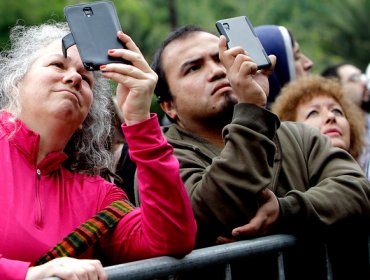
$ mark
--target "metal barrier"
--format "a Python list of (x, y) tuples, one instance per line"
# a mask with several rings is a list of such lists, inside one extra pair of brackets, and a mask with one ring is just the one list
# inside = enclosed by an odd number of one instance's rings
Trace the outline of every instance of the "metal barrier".
[[(180, 259), (167, 256), (159, 257), (127, 263), (111, 266), (105, 268), (108, 275), (108, 280), (116, 280), (120, 279), (131, 280), (139, 280), (150, 279), (174, 275), (175, 274), (192, 270), (210, 265), (221, 264), (227, 264), (231, 261), (246, 257), (251, 257), (271, 253), (278, 253), (277, 259), (279, 271), (279, 280), (285, 279), (282, 252), (297, 245), (298, 241), (296, 237), (291, 235), (273, 235), (249, 240), (241, 241), (193, 250), (191, 253)], [(58, 277), (46, 278), (49, 280), (58, 280)], [(226, 275), (227, 278), (231, 277)]]
[[(284, 253), (291, 249), (301, 249), (302, 242), (297, 237), (290, 235), (279, 234), (220, 245), (194, 250), (189, 254), (184, 257), (179, 259), (172, 257), (166, 256), (137, 261), (106, 267), (105, 268), (109, 280), (116, 280), (120, 279), (131, 280), (141, 280), (167, 277), (171, 279), (178, 273), (186, 272), (214, 265), (225, 265), (225, 280), (232, 280), (231, 275), (230, 262), (240, 259), (265, 255), (270, 254), (276, 255), (277, 266), (278, 270), (278, 280), (285, 280)], [(323, 243), (325, 252), (325, 267), (327, 280), (333, 280), (333, 275), (331, 265), (326, 247)], [(45, 280), (61, 280), (57, 277), (52, 277)], [(370, 236), (368, 244), (370, 248)]]
[[(297, 240), (294, 236), (288, 235), (275, 235), (271, 236), (258, 238), (251, 240), (240, 241), (232, 243), (214, 246), (195, 250), (183, 258), (179, 259), (171, 257), (160, 257), (128, 263), (112, 266), (106, 268), (109, 280), (125, 279), (128, 280), (140, 280), (157, 278), (205, 267), (205, 266), (219, 264), (225, 264), (240, 258), (254, 256), (266, 253), (280, 252), (297, 244)], [(281, 263), (282, 259), (280, 254), (278, 260), (280, 263), (279, 272), (282, 276), (284, 273), (284, 269)]]

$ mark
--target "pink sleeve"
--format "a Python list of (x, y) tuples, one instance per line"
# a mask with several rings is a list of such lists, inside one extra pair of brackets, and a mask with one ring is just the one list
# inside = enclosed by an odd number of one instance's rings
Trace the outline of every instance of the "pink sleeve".
[(24, 280), (26, 276), (28, 269), (30, 265), (30, 262), (25, 262), (7, 259), (2, 257), (0, 253), (0, 279), (9, 280)]
[(105, 239), (102, 247), (110, 262), (118, 263), (163, 255), (173, 255), (182, 256), (190, 252), (194, 248), (196, 232), (196, 225), (189, 198), (179, 173), (179, 161), (174, 157), (172, 146), (168, 144), (161, 131), (156, 115), (152, 114), (150, 119), (131, 126), (122, 126), (129, 148), (130, 157), (136, 163), (141, 207), (128, 214), (119, 224), (110, 238)]

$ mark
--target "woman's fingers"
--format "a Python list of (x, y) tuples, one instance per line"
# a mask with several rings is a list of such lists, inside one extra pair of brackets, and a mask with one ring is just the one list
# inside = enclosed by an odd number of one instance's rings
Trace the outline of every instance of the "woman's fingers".
[(131, 37), (121, 31), (120, 30), (117, 34), (117, 37), (124, 43), (127, 48), (128, 49), (130, 50), (141, 54), (141, 52), (140, 50), (135, 43), (131, 38)]
[(157, 75), (151, 68), (137, 46), (129, 36), (120, 31), (117, 34), (118, 38), (125, 44), (126, 48), (108, 50), (108, 55), (119, 58), (118, 57), (130, 62), (132, 64), (118, 63), (112, 63), (100, 66), (101, 75), (118, 83), (116, 92), (117, 98), (117, 103), (123, 113), (126, 125), (130, 125), (142, 121), (150, 117), (150, 108), (153, 92), (158, 79)]
[(145, 72), (149, 72), (151, 71), (151, 67), (150, 66), (145, 59), (140, 50), (129, 36), (125, 34), (121, 31), (120, 30), (117, 34), (118, 38), (125, 44), (126, 48), (127, 49), (121, 48), (123, 49), (112, 49), (108, 50), (108, 55), (114, 57), (121, 58), (125, 60), (130, 62), (133, 65), (138, 68)]
[(28, 271), (26, 276), (26, 280), (32, 280), (41, 279), (49, 277), (58, 277), (62, 279), (75, 280), (107, 280), (107, 276), (105, 271), (102, 265), (99, 260), (83, 259), (83, 260), (72, 258), (67, 257), (63, 257), (52, 260), (49, 262), (40, 266), (30, 267)]
[(103, 76), (123, 85), (129, 89), (134, 91), (138, 90), (151, 95), (153, 93), (157, 80), (157, 75), (152, 71), (148, 72), (144, 72), (134, 66), (115, 64), (109, 64), (105, 65), (102, 69), (102, 74)]

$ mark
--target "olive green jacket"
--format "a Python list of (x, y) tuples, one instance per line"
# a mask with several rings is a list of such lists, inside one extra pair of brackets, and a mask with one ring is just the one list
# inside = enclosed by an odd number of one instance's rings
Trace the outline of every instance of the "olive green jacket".
[(239, 104), (235, 106), (232, 122), (223, 128), (224, 149), (219, 148), (202, 139), (183, 130), (176, 125), (164, 126), (163, 131), (180, 163), (180, 171), (189, 195), (198, 224), (198, 246), (212, 245), (218, 235), (230, 235), (232, 229), (245, 224), (253, 217), (258, 206), (257, 193), (265, 188), (272, 189), (279, 199), (280, 209), (279, 231), (290, 232), (295, 230), (316, 229), (323, 226), (332, 225), (350, 217), (361, 218), (368, 222), (370, 217), (370, 185), (357, 162), (344, 150), (331, 147), (329, 139), (318, 131), (302, 124), (290, 122), (280, 123), (277, 117), (269, 111), (250, 104)]

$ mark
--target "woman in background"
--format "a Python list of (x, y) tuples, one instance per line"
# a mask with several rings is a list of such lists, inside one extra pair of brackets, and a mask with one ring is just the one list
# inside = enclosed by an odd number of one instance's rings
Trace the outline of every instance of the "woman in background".
[(332, 145), (346, 150), (356, 159), (358, 159), (364, 142), (363, 136), (364, 126), (364, 121), (362, 113), (357, 108), (346, 96), (341, 85), (337, 80), (331, 79), (316, 75), (312, 75), (292, 81), (283, 88), (272, 106), (272, 111), (278, 115), (281, 121), (295, 121), (302, 122), (312, 127), (319, 129), (321, 133), (330, 137)]

